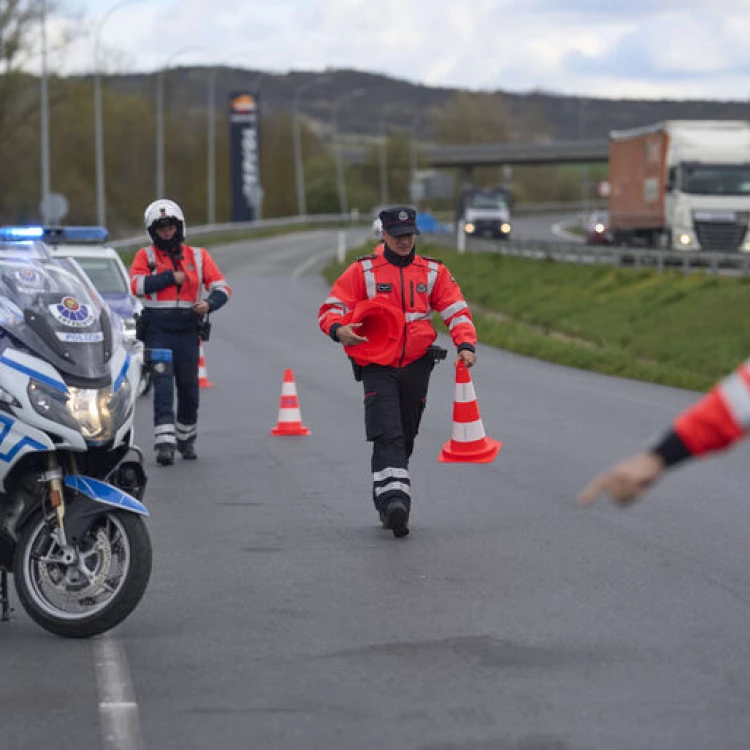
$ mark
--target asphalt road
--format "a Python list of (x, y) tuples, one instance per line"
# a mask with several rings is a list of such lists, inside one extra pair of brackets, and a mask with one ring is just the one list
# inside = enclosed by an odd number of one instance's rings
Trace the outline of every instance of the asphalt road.
[[(454, 379), (449, 361), (436, 368), (425, 418), (412, 465), (414, 500), (411, 537), (398, 541), (378, 525), (368, 492), (369, 452), (363, 435), (362, 394), (340, 349), (317, 330), (317, 308), (328, 290), (309, 259), (334, 252), (335, 234), (323, 232), (267, 239), (215, 252), (235, 291), (231, 306), (217, 314), (205, 361), (213, 388), (203, 390), (197, 461), (158, 469), (149, 453), (148, 503), (155, 555), (152, 583), (136, 613), (108, 637), (73, 643), (44, 634), (20, 611), (0, 631), (0, 749), (25, 750), (53, 747), (170, 750), (257, 748), (314, 750), (746, 750), (750, 745), (750, 683), (747, 449), (674, 472), (642, 503), (626, 513), (604, 504), (583, 511), (573, 499), (589, 477), (613, 460), (635, 450), (696, 396), (692, 393), (573, 370), (482, 347), (473, 376), (485, 429), (505, 445), (491, 465), (438, 464), (436, 457), (450, 435)], [(293, 368), (308, 438), (270, 438), (277, 414), (283, 371)], [(137, 416), (138, 440), (150, 450), (150, 405), (144, 399)]]

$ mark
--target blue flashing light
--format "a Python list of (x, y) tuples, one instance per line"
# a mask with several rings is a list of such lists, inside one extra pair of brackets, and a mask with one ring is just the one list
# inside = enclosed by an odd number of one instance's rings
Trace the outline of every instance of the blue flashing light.
[(65, 226), (55, 227), (33, 226), (5, 226), (0, 228), (0, 240), (15, 241), (40, 239), (52, 245), (71, 243), (101, 244), (107, 241), (109, 237), (108, 231), (105, 227), (93, 226)]
[(51, 244), (81, 243), (100, 244), (106, 242), (109, 236), (107, 229), (103, 227), (95, 226), (64, 226), (60, 227), (45, 227), (43, 240)]
[(0, 228), (0, 240), (11, 241), (41, 239), (44, 235), (45, 231), (44, 227), (38, 226), (4, 226)]

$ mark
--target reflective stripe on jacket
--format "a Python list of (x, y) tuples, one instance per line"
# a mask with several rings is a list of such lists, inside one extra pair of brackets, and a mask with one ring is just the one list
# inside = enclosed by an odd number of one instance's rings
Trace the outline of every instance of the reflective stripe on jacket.
[[(227, 301), (231, 296), (231, 290), (209, 253), (203, 248), (195, 248), (186, 245), (182, 245), (182, 257), (176, 261), (176, 269), (170, 253), (159, 250), (152, 245), (139, 249), (130, 268), (131, 292), (143, 300), (144, 307), (154, 309), (164, 308), (175, 309), (189, 309), (201, 299), (204, 287), (210, 296), (214, 292), (223, 293)], [(184, 282), (178, 289), (170, 275), (176, 270), (183, 271), (185, 275)], [(149, 278), (154, 288), (149, 289)]]
[(723, 449), (746, 436), (750, 428), (750, 359), (738, 367), (736, 371), (717, 384), (709, 393), (677, 417), (674, 424), (674, 430), (692, 455), (702, 455)]
[(423, 356), (436, 337), (436, 332), (431, 322), (433, 312), (439, 313), (448, 328), (454, 344), (458, 347), (462, 344), (476, 345), (476, 333), (468, 306), (463, 297), (459, 286), (446, 267), (439, 261), (416, 254), (410, 264), (401, 266), (390, 263), (385, 252), (376, 253), (356, 261), (335, 281), (328, 297), (319, 309), (319, 327), (329, 336), (333, 324), (340, 323), (343, 316), (352, 311), (357, 302), (378, 297), (385, 299), (405, 314), (406, 326), (403, 349), (388, 366), (405, 366)]

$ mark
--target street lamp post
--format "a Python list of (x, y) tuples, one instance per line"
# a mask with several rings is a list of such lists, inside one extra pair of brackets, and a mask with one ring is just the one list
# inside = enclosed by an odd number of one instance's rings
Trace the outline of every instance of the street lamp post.
[(97, 25), (94, 38), (94, 116), (95, 150), (96, 190), (97, 222), (101, 227), (106, 225), (106, 202), (104, 161), (101, 75), (100, 42), (101, 33), (105, 23), (111, 15), (123, 7), (142, 0), (124, 0), (110, 8), (100, 20)]
[(332, 106), (332, 134), (333, 138), (337, 181), (340, 211), (342, 215), (348, 213), (348, 203), (340, 144), (338, 142), (338, 109), (343, 101), (365, 94), (363, 89), (356, 89), (345, 93), (336, 98)]
[[(581, 164), (581, 201), (583, 205), (583, 210), (587, 210), (589, 198), (589, 189), (588, 191), (589, 176), (588, 163)], [(583, 98), (579, 98), (578, 105), (578, 136), (579, 140), (585, 139), (586, 125), (586, 106), (587, 102)]]
[(47, 35), (46, 30), (47, 4), (46, 0), (42, 0), (41, 9), (41, 28), (42, 46), (40, 87), (41, 103), (41, 177), (42, 197), (41, 208), (43, 224), (47, 224), (49, 206), (50, 182), (50, 156), (49, 133), (48, 92), (47, 69)]
[(179, 50), (172, 54), (157, 74), (156, 117), (156, 193), (158, 198), (163, 198), (165, 189), (164, 166), (164, 80), (166, 72), (175, 58), (185, 53), (203, 49), (202, 47), (193, 45)]
[(385, 116), (382, 116), (380, 122), (380, 157), (379, 161), (380, 171), (380, 201), (383, 206), (387, 205), (388, 201), (388, 179), (387, 156), (387, 129)]
[(293, 138), (295, 173), (295, 179), (296, 185), (298, 214), (302, 216), (307, 214), (305, 185), (304, 180), (304, 165), (302, 157), (301, 128), (299, 120), (299, 99), (302, 94), (316, 85), (329, 80), (328, 75), (322, 75), (315, 78), (297, 89), (293, 97), (292, 108), (293, 120), (292, 124), (293, 130)]
[(418, 119), (418, 110), (414, 107), (412, 115), (412, 119), (410, 143), (410, 183), (409, 187), (411, 200), (416, 204), (418, 203), (417, 196), (416, 176), (417, 174), (418, 160), (416, 136)]

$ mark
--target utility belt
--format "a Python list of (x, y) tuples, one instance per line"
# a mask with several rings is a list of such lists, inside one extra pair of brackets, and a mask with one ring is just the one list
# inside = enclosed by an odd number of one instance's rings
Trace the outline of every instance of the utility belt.
[(197, 319), (195, 326), (179, 327), (175, 327), (163, 326), (156, 324), (142, 313), (136, 313), (134, 317), (135, 319), (135, 332), (136, 338), (140, 341), (145, 341), (147, 330), (151, 327), (164, 332), (177, 334), (184, 333), (197, 332), (202, 341), (206, 342), (209, 340), (212, 326), (208, 315)]
[[(427, 358), (434, 364), (443, 360), (447, 357), (448, 350), (435, 344), (431, 344), (427, 349), (424, 358)], [(362, 382), (362, 377), (363, 365), (360, 365), (354, 361), (354, 359), (349, 357), (352, 366), (354, 377), (356, 382)]]

